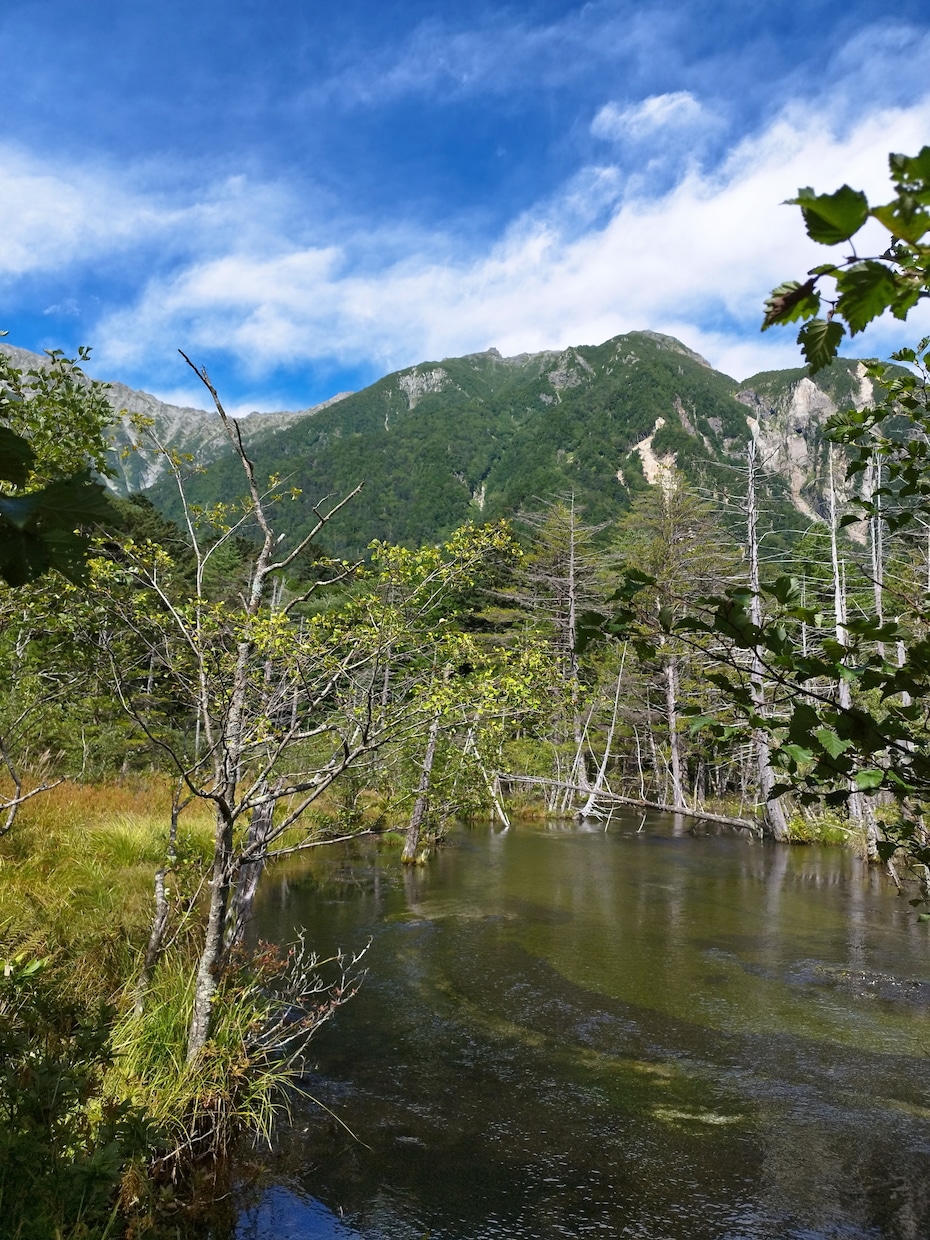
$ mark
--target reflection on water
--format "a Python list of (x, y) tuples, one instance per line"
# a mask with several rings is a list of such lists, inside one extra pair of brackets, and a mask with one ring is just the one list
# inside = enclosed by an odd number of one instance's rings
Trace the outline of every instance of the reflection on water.
[(362, 844), (338, 849), (268, 881), (260, 914), (262, 937), (287, 942), (301, 925), (319, 949), (359, 947), (372, 936), (368, 978), (360, 993), (312, 1043), (306, 1088), (358, 1136), (355, 1140), (321, 1108), (302, 1103), (274, 1155), (271, 1190), (239, 1222), (240, 1240), (284, 1237), (467, 1240), (608, 1236), (663, 1240), (883, 1237), (923, 1240), (930, 1234), (930, 964), (927, 926), (856, 859), (839, 850), (773, 848), (736, 835), (689, 835), (672, 819), (636, 817), (593, 828), (462, 829), (428, 868), (402, 872), (397, 853)]

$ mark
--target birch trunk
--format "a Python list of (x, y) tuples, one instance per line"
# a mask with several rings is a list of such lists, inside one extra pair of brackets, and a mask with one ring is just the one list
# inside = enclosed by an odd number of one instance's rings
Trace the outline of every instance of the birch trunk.
[(174, 869), (177, 859), (177, 840), (179, 815), (189, 802), (190, 798), (180, 802), (176, 793), (172, 806), (166, 863), (156, 871), (154, 882), (155, 910), (141, 970), (134, 989), (134, 1009), (136, 1016), (143, 1012), (145, 996), (156, 966), (161, 956), (170, 909), (166, 887), (166, 876)]
[[(765, 734), (761, 729), (754, 732), (753, 741), (756, 760), (759, 793), (765, 829), (776, 841), (784, 841), (790, 838), (784, 809), (780, 798), (770, 798), (775, 781), (770, 762), (770, 748)], [(758, 533), (758, 511), (756, 487), (757, 453), (755, 441), (750, 441), (748, 452), (747, 534), (749, 558), (752, 623), (758, 628), (762, 623), (762, 610), (760, 592)], [(752, 650), (751, 685), (752, 700), (758, 714), (764, 718), (766, 711), (762, 658), (759, 646)]]
[(231, 818), (224, 812), (225, 806), (217, 809), (217, 822), (213, 865), (210, 889), (210, 900), (205, 938), (195, 978), (194, 1001), (188, 1036), (187, 1061), (192, 1064), (199, 1056), (210, 1036), (213, 999), (216, 992), (223, 955), (226, 920), (230, 889), (232, 864), (233, 826)]
[(265, 866), (265, 846), (273, 828), (274, 798), (270, 796), (266, 801), (254, 806), (236, 875), (235, 890), (232, 900), (225, 947), (226, 954), (243, 942), (246, 930), (251, 920), (259, 882)]
[[(833, 449), (831, 444), (829, 451), (829, 495), (831, 558), (834, 585), (835, 631), (837, 641), (845, 645), (848, 641), (845, 572), (845, 564), (839, 558), (837, 533), (838, 521), (834, 471)], [(867, 852), (870, 861), (878, 861), (878, 834), (874, 818), (862, 793), (852, 784), (848, 800), (848, 809), (850, 818), (865, 828)], [(841, 710), (850, 710), (852, 705), (851, 689), (847, 681), (841, 678), (838, 683), (837, 700)]]
[[(884, 535), (881, 511), (881, 497), (878, 493), (881, 486), (881, 463), (879, 458), (873, 455), (866, 479), (867, 498), (874, 506), (874, 512), (869, 521), (869, 535), (873, 588), (876, 617), (881, 625), (884, 621), (883, 599), (884, 574)], [(878, 653), (882, 659), (885, 655), (884, 642), (876, 644)]]
[(677, 707), (678, 693), (678, 657), (670, 653), (665, 660), (666, 702), (666, 720), (669, 737), (671, 788), (671, 804), (676, 807), (687, 808), (683, 787), (680, 742)]
[(426, 751), (421, 769), (416, 799), (407, 831), (401, 859), (404, 864), (414, 864), (417, 858), (422, 824), (428, 809), (431, 773), (436, 753), (440, 720), (437, 714), (431, 721)]
[(617, 679), (611, 720), (606, 739), (604, 753), (595, 780), (585, 804), (577, 811), (576, 817), (585, 817), (593, 814), (598, 795), (602, 790), (606, 776), (606, 771), (611, 752), (618, 714), (620, 693), (627, 648), (625, 643)]
[(569, 551), (567, 577), (568, 607), (566, 640), (572, 711), (573, 736), (575, 745), (575, 755), (570, 782), (582, 787), (587, 787), (588, 781), (584, 757), (585, 727), (582, 721), (579, 664), (576, 650), (579, 589), (577, 534), (573, 494), (570, 501)]

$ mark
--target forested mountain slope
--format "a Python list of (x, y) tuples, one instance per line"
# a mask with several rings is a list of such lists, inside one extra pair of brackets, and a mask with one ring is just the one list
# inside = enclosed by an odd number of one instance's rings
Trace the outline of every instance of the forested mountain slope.
[[(418, 365), (387, 376), (367, 388), (301, 412), (250, 415), (239, 422), (260, 479), (277, 474), (303, 493), (279, 515), (279, 526), (294, 537), (310, 528), (313, 503), (350, 492), (361, 482), (364, 490), (327, 531), (327, 551), (349, 557), (360, 555), (373, 538), (412, 545), (440, 539), (467, 519), (490, 520), (535, 508), (557, 494), (574, 493), (589, 523), (612, 521), (625, 512), (636, 492), (661, 481), (663, 470), (675, 466), (741, 523), (742, 467), (749, 438), (755, 436), (768, 482), (767, 523), (784, 538), (810, 524), (820, 509), (826, 457), (820, 428), (836, 406), (867, 403), (872, 393), (860, 362), (840, 360), (812, 381), (803, 370), (766, 372), (738, 384), (672, 337), (634, 331), (603, 343), (505, 358), (495, 350)], [(114, 409), (151, 418), (159, 440), (206, 468), (189, 476), (189, 497), (200, 503), (234, 500), (241, 492), (241, 478), (215, 414), (166, 404), (115, 382), (108, 393)], [(125, 415), (115, 429), (111, 487), (120, 495), (148, 488), (154, 503), (171, 516), (180, 516), (176, 489), (156, 451), (126, 451), (135, 436)], [(42, 361), (34, 355), (3, 345), (20, 367)]]
[[(328, 531), (331, 552), (357, 556), (373, 537), (412, 545), (439, 538), (469, 518), (489, 520), (534, 507), (554, 495), (573, 492), (590, 522), (612, 521), (628, 508), (633, 495), (661, 478), (662, 469), (675, 465), (698, 485), (734, 502), (743, 490), (739, 471), (751, 432), (746, 409), (770, 435), (785, 417), (767, 388), (753, 398), (678, 341), (648, 331), (620, 335), (600, 345), (503, 358), (496, 350), (419, 365), (391, 375), (313, 416), (275, 429), (253, 443), (259, 477), (280, 474), (305, 494), (282, 519), (295, 537), (308, 527), (310, 500), (340, 495), (364, 482), (363, 492)], [(191, 494), (200, 502), (230, 500), (240, 485), (233, 462), (223, 458), (191, 480)], [(790, 488), (773, 471), (770, 501), (776, 525), (807, 523), (789, 504)], [(151, 491), (154, 502), (176, 516), (176, 498), (164, 483)]]

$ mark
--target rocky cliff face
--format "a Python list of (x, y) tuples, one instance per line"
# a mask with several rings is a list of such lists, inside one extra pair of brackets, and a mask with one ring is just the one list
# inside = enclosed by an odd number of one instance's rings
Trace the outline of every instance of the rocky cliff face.
[(424, 395), (440, 392), (451, 384), (450, 376), (441, 366), (430, 369), (422, 370), (418, 368), (400, 374), (397, 383), (398, 388), (406, 397), (408, 410), (414, 409)]
[[(168, 473), (164, 457), (133, 421), (140, 418), (150, 423), (152, 433), (162, 445), (190, 455), (200, 464), (209, 464), (228, 450), (228, 441), (215, 411), (169, 404), (146, 392), (132, 389), (118, 381), (107, 384), (107, 398), (116, 414), (112, 432), (112, 448), (107, 461), (112, 475), (105, 481), (109, 489), (120, 496), (148, 489)], [(314, 407), (298, 412), (253, 413), (240, 420), (245, 443), (254, 443), (328, 407), (352, 393), (343, 392)], [(25, 371), (48, 365), (47, 357), (1, 342), (0, 349), (18, 369)]]
[[(736, 399), (747, 407), (747, 422), (759, 449), (759, 457), (763, 471), (786, 480), (794, 506), (812, 521), (823, 516), (822, 500), (827, 486), (828, 452), (822, 429), (827, 419), (841, 407), (865, 408), (873, 398), (872, 386), (862, 363), (842, 360), (834, 364), (835, 369), (813, 380), (802, 371), (773, 372), (748, 381), (736, 394)], [(835, 483), (840, 499), (850, 498), (845, 480), (845, 465), (834, 470)]]

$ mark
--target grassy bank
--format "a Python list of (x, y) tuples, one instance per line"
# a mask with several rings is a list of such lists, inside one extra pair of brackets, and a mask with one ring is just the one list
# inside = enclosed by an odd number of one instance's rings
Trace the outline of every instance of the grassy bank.
[[(153, 873), (164, 864), (171, 811), (171, 786), (152, 776), (91, 786), (65, 782), (28, 802), (0, 846), (0, 1210), (3, 1232), (22, 1240), (156, 1234), (168, 1219), (173, 1227), (195, 1194), (189, 1191), (204, 1157), (215, 1172), (216, 1158), (244, 1127), (266, 1132), (286, 1078), (286, 1063), (260, 1037), (274, 1018), (282, 983), (295, 961), (270, 952), (233, 961), (219, 989), (210, 1048), (193, 1066), (186, 1062), (186, 1035), (191, 1011), (193, 968), (202, 930), (198, 900), (211, 854), (213, 823), (209, 805), (193, 805), (181, 821), (177, 867), (171, 876), (172, 931), (141, 1011), (136, 1011), (134, 988), (153, 913)], [(305, 956), (302, 963), (305, 979), (313, 962)]]
[[(134, 971), (151, 922), (154, 872), (165, 860), (171, 809), (171, 788), (167, 780), (151, 777), (91, 785), (65, 781), (23, 805), (12, 831), (0, 843), (0, 940), (5, 955), (20, 953), (49, 960), (49, 969), (63, 995), (93, 1002), (115, 1002)], [(209, 806), (196, 806), (185, 816), (181, 842), (182, 854), (191, 870), (209, 857), (212, 822)]]
[[(129, 1091), (112, 1089), (116, 1064), (113, 1033), (130, 1000), (130, 986), (151, 922), (154, 872), (164, 862), (172, 793), (164, 780), (148, 778), (89, 786), (65, 781), (23, 805), (11, 831), (0, 842), (0, 955), (5, 963), (0, 999), (0, 1050), (6, 1069), (0, 1081), (0, 1204), (9, 1234), (28, 1240), (32, 1237), (118, 1235), (125, 1231), (119, 1189), (130, 1168), (141, 1168), (160, 1137), (145, 1108), (134, 1105)], [(208, 855), (210, 819), (202, 814), (189, 820), (185, 845), (193, 858)]]

